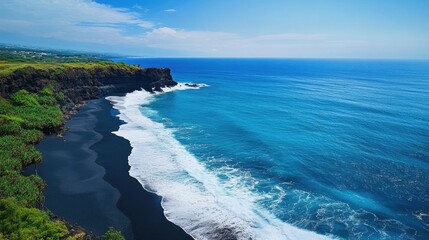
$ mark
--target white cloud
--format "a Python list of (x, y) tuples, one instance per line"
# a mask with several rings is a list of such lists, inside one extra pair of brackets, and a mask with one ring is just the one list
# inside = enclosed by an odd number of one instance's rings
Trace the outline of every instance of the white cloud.
[[(108, 51), (114, 50), (118, 52), (125, 50), (124, 54), (142, 54), (149, 49), (162, 49), (178, 51), (193, 56), (276, 56), (280, 57), (289, 56), (312, 56), (325, 54), (328, 49), (332, 49), (334, 45), (347, 47), (354, 44), (342, 42), (338, 39), (331, 40), (329, 35), (317, 34), (287, 33), (257, 36), (245, 36), (233, 33), (208, 31), (193, 31), (158, 25), (145, 19), (139, 14), (129, 9), (117, 8), (108, 5), (100, 4), (90, 0), (9, 0), (0, 2), (0, 36), (7, 34), (18, 34), (26, 36), (30, 39), (34, 38), (47, 39), (72, 43), (74, 46), (93, 44)], [(139, 5), (135, 5), (135, 9), (145, 9)]]
[[(127, 9), (121, 8), (117, 8), (87, 0), (10, 0), (10, 1), (0, 1), (0, 30), (4, 32), (18, 33), (36, 37), (44, 37), (59, 38), (66, 41), (70, 38), (78, 38), (82, 41), (86, 41), (93, 42), (96, 37), (100, 37), (104, 34), (112, 33), (118, 37), (125, 36), (124, 27), (154, 28), (155, 24), (140, 17), (140, 15)], [(104, 35), (105, 39), (110, 36)]]
[(235, 34), (222, 32), (200, 31), (188, 31), (181, 29), (174, 29), (166, 27), (162, 27), (153, 30), (141, 36), (140, 40), (148, 46), (155, 48), (161, 48), (174, 50), (189, 51), (196, 53), (211, 53), (215, 52), (220, 53), (222, 50), (230, 48), (228, 46), (236, 45), (242, 38)]
[(165, 10), (164, 11), (164, 12), (169, 13), (175, 13), (176, 11), (176, 9), (167, 9)]
[(166, 27), (163, 27), (155, 29), (150, 33), (154, 34), (165, 35), (173, 35), (177, 34), (177, 31), (171, 28)]
[(145, 8), (142, 6), (138, 4), (134, 4), (132, 8), (145, 12), (148, 12), (150, 10), (146, 8)]
[(155, 25), (155, 24), (149, 21), (142, 21), (144, 20), (140, 21), (137, 25), (143, 28), (147, 28), (149, 29), (154, 27)]
[(143, 20), (135, 13), (123, 8), (117, 8), (87, 0), (68, 0), (64, 1), (56, 0), (13, 0), (9, 1), (3, 1), (0, 4), (2, 11), (6, 16), (2, 17), (21, 18), (39, 21), (46, 20), (52, 20), (71, 23), (74, 24), (85, 22), (94, 23), (111, 23), (134, 24), (141, 23)]

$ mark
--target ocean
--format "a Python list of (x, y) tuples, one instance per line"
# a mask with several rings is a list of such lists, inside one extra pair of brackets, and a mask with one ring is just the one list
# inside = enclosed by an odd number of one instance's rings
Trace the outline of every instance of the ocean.
[[(170, 67), (175, 80), (181, 85), (156, 95), (141, 91), (130, 93), (123, 97), (108, 97), (119, 112), (119, 118), (125, 122), (115, 134), (129, 140), (133, 148), (129, 159), (130, 175), (138, 180), (145, 189), (161, 196), (165, 216), (196, 239), (320, 239), (329, 238), (362, 239), (429, 239), (429, 61), (392, 60), (215, 59), (177, 59), (127, 58), (116, 60), (145, 67)], [(201, 83), (199, 88), (187, 87), (183, 83)]]

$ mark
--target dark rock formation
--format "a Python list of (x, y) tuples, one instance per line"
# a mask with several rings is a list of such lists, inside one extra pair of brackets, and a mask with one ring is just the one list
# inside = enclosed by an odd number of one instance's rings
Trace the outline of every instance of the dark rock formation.
[(172, 78), (169, 68), (140, 68), (128, 66), (109, 65), (105, 66), (101, 65), (88, 67), (60, 66), (57, 68), (43, 69), (39, 69), (29, 66), (18, 69), (9, 75), (4, 76), (0, 76), (0, 96), (8, 98), (10, 94), (22, 89), (25, 89), (31, 92), (37, 92), (47, 86), (52, 86), (57, 93), (62, 93), (66, 96), (61, 102), (64, 113), (70, 111), (83, 101), (92, 99), (111, 94), (123, 94), (137, 90), (143, 89), (150, 92), (157, 91), (162, 91), (162, 87), (171, 87), (178, 84)]
[(197, 84), (193, 84), (185, 83), (185, 86), (192, 87), (196, 88), (200, 86)]

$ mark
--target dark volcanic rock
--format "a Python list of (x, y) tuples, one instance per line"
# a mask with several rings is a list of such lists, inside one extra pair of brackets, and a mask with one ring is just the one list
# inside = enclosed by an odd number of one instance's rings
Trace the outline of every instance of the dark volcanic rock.
[(193, 84), (185, 83), (186, 86), (191, 87), (195, 87), (196, 88), (200, 86), (197, 84)]
[(65, 95), (65, 99), (60, 103), (65, 113), (74, 109), (76, 105), (84, 101), (104, 96), (108, 94), (123, 94), (137, 90), (143, 89), (150, 92), (157, 91), (162, 91), (161, 87), (171, 87), (178, 84), (172, 78), (169, 68), (141, 68), (125, 66), (114, 66), (116, 65), (104, 66), (101, 65), (90, 68), (68, 66), (51, 69), (38, 69), (31, 67), (26, 67), (18, 69), (11, 74), (4, 76), (0, 76), (0, 96), (7, 98), (11, 94), (22, 89), (25, 89), (31, 92), (37, 92), (49, 85), (54, 87), (55, 92), (61, 92)]

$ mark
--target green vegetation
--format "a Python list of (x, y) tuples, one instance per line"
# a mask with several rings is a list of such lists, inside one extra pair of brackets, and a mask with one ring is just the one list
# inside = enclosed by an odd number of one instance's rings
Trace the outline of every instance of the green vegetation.
[(113, 68), (120, 68), (123, 70), (133, 71), (138, 69), (138, 67), (122, 63), (118, 63), (108, 60), (104, 60), (109, 57), (105, 55), (96, 55), (92, 54), (62, 51), (56, 51), (30, 48), (11, 46), (0, 45), (0, 82), (2, 81), (1, 77), (9, 75), (20, 69), (33, 68), (36, 70), (48, 71), (53, 76), (57, 76), (62, 73), (65, 69), (76, 68), (81, 68), (93, 71), (99, 71), (100, 69)]
[[(45, 95), (50, 90), (42, 90), (42, 93), (34, 94), (28, 92), (23, 89), (11, 95), (11, 100), (0, 99), (0, 177), (5, 180), (4, 176), (20, 170), (24, 167), (41, 161), (41, 154), (34, 148), (33, 144), (41, 140), (43, 135), (42, 131), (50, 131), (63, 125), (64, 117), (54, 97)], [(0, 187), (0, 197), (4, 197), (6, 190)], [(42, 198), (38, 197), (37, 200), (28, 201), (33, 203)]]
[[(57, 99), (52, 95), (48, 95), (40, 93), (38, 94), (32, 94), (25, 90), (21, 90), (11, 95), (11, 102), (4, 99), (0, 99), (0, 122), (7, 125), (0, 127), (0, 132), (9, 132), (13, 131), (19, 135), (25, 129), (51, 130), (52, 129), (61, 126), (64, 120), (64, 117), (57, 103)], [(49, 90), (41, 90), (45, 92)]]
[(47, 213), (35, 208), (41, 204), (43, 200), (43, 196), (42, 191), (45, 185), (42, 179), (36, 175), (26, 176), (21, 175), (22, 168), (31, 164), (40, 162), (42, 157), (40, 152), (35, 149), (34, 144), (41, 140), (43, 136), (43, 132), (61, 126), (64, 120), (63, 114), (57, 105), (51, 89), (44, 89), (40, 93), (34, 94), (25, 90), (21, 90), (11, 95), (11, 100), (0, 99), (0, 229), (3, 239), (59, 239), (68, 233), (67, 229), (63, 223), (51, 221)]
[[(96, 77), (103, 77), (116, 72), (135, 73), (139, 68), (135, 66), (104, 60), (104, 56), (89, 54), (31, 49), (19, 47), (2, 45), (0, 49), (0, 89), (4, 98), (0, 97), (0, 240), (7, 239), (66, 239), (70, 240), (83, 239), (86, 234), (80, 230), (70, 235), (65, 223), (53, 219), (49, 213), (39, 209), (43, 204), (43, 196), (42, 191), (45, 186), (44, 182), (38, 175), (25, 176), (21, 174), (22, 169), (31, 164), (39, 163), (42, 158), (41, 153), (36, 150), (34, 145), (42, 139), (44, 133), (53, 133), (64, 123), (64, 116), (58, 103), (68, 99), (63, 92), (58, 91), (58, 81), (76, 80), (82, 77), (90, 80)], [(120, 233), (111, 228), (103, 235), (103, 239), (111, 240), (116, 239), (120, 240), (124, 239)]]
[(25, 106), (40, 106), (40, 105), (37, 100), (37, 96), (30, 94), (25, 90), (20, 90), (11, 96), (12, 101), (16, 104), (18, 105)]
[[(63, 71), (79, 68), (92, 73), (103, 74), (106, 69), (114, 70), (118, 68), (135, 71), (138, 67), (106, 61), (100, 62), (98, 58), (93, 62), (77, 62), (69, 61), (65, 63), (51, 60), (46, 63), (23, 60), (21, 56), (3, 54), (0, 48), (0, 85), (8, 76), (22, 70), (25, 76), (45, 71), (48, 77), (42, 81), (48, 81), (47, 85), (38, 92), (30, 92), (26, 90), (21, 90), (9, 95), (7, 99), (0, 97), (0, 240), (7, 239), (11, 240), (18, 239), (24, 239), (28, 240), (37, 239), (81, 239), (85, 234), (81, 232), (71, 237), (65, 223), (52, 219), (49, 213), (38, 208), (42, 206), (44, 198), (42, 191), (45, 186), (44, 181), (37, 175), (24, 176), (20, 173), (24, 167), (32, 164), (39, 163), (42, 159), (41, 153), (36, 150), (34, 145), (42, 139), (44, 133), (52, 133), (61, 127), (64, 121), (64, 116), (58, 103), (66, 98), (64, 94), (55, 90), (55, 79), (61, 79)], [(121, 234), (113, 229), (109, 229), (102, 239), (124, 239)]]
[(50, 216), (45, 212), (35, 208), (25, 208), (22, 203), (13, 198), (8, 198), (6, 199), (0, 199), (0, 228), (2, 232), (3, 238), (6, 238), (10, 240), (37, 239), (60, 239), (65, 236), (68, 232), (67, 228), (63, 222), (57, 221), (51, 221)]
[(111, 227), (110, 227), (107, 232), (102, 236), (103, 240), (124, 240), (126, 239), (122, 236), (121, 232), (115, 230)]
[(11, 172), (0, 177), (0, 191), (2, 195), (2, 198), (7, 197), (13, 197), (22, 202), (23, 206), (32, 207), (36, 206), (43, 200), (43, 196), (40, 190), (46, 185), (39, 176), (33, 175), (26, 177), (16, 172)]
[(51, 75), (53, 77), (60, 75), (65, 69), (76, 68), (80, 68), (88, 70), (97, 70), (108, 69), (105, 67), (109, 67), (113, 70), (118, 69), (132, 71), (139, 69), (137, 66), (129, 65), (124, 63), (108, 62), (104, 62), (84, 63), (78, 62), (80, 63), (41, 63), (37, 62), (31, 63), (4, 62), (0, 64), (0, 76), (3, 76), (12, 74), (16, 71), (21, 69), (32, 68), (36, 70), (48, 71)]
[(13, 46), (0, 45), (0, 61), (18, 62), (22, 63), (31, 62), (56, 63), (85, 62), (97, 62), (109, 56), (102, 55), (98, 55), (86, 53), (63, 51), (47, 50), (34, 48)]

